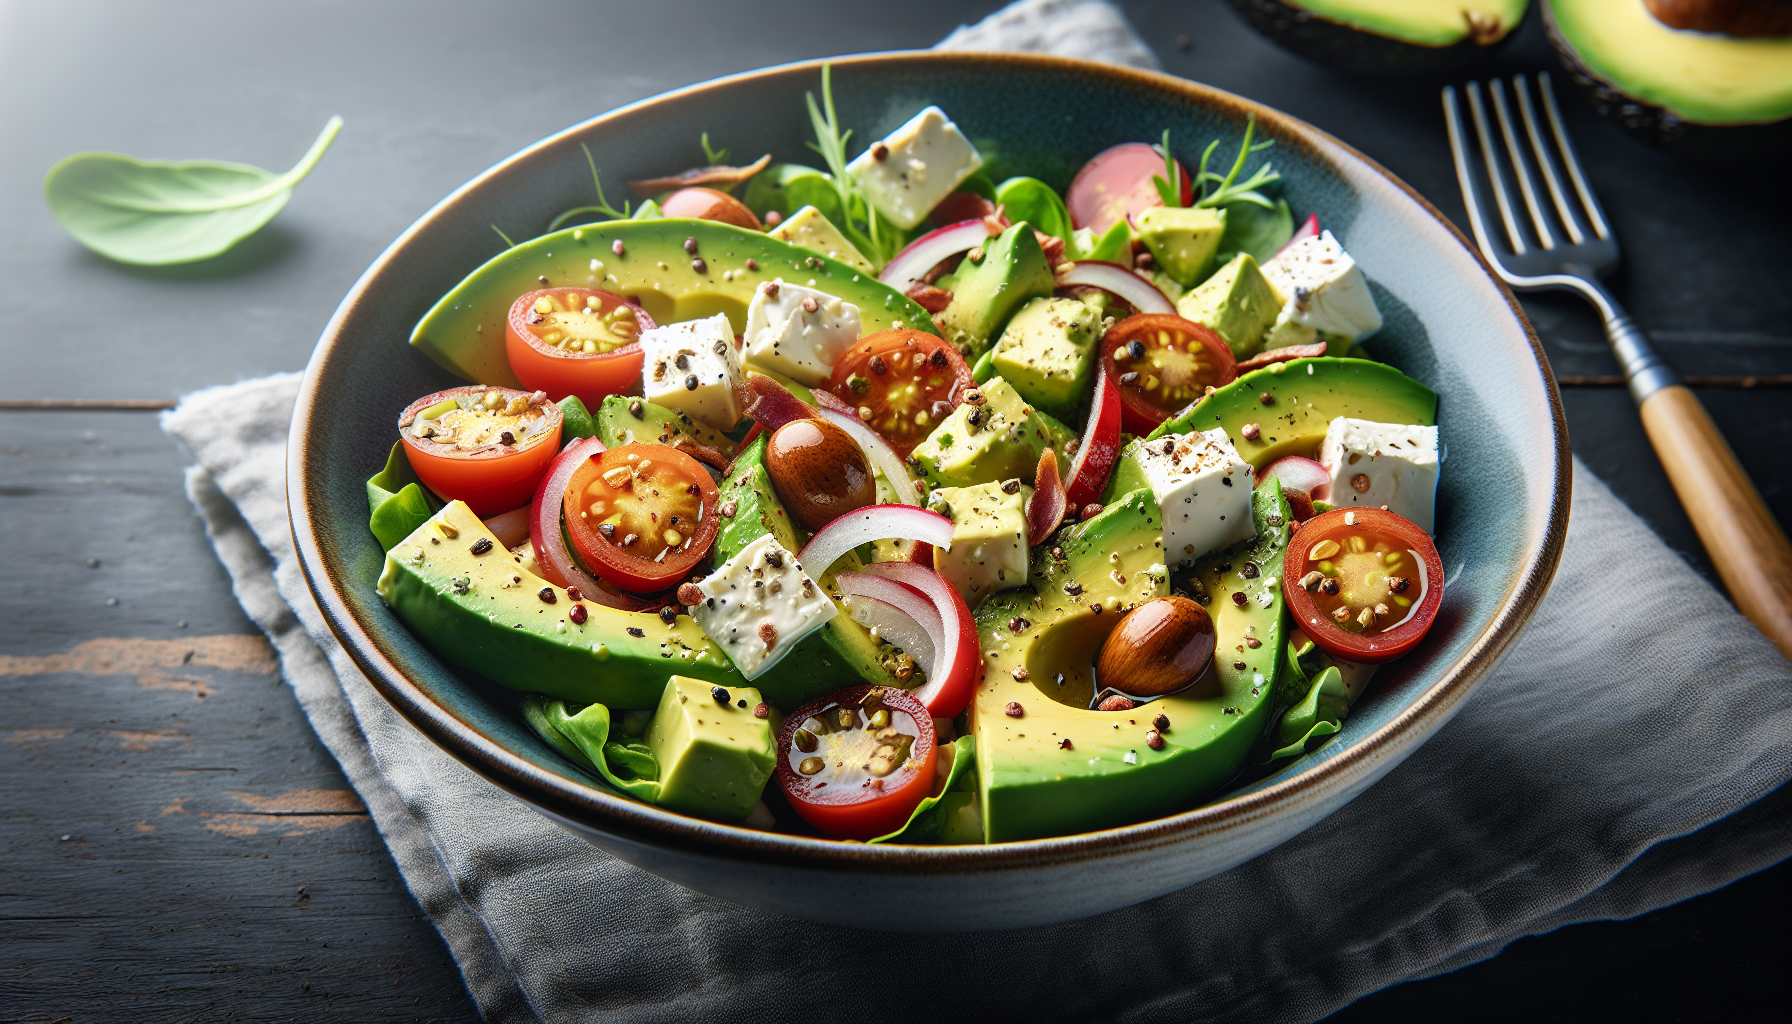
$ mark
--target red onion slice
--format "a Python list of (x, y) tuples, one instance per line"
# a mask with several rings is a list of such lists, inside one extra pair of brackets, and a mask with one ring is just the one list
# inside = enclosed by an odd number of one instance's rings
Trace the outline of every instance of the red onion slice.
[[(977, 633), (970, 611), (956, 589), (935, 571), (912, 563), (882, 562), (867, 566), (866, 573), (902, 584), (925, 597), (940, 618), (940, 628), (931, 634), (935, 641), (935, 669), (929, 673), (926, 683), (914, 693), (934, 717), (952, 717), (961, 712), (970, 701), (980, 670)], [(894, 604), (899, 603), (880, 594), (873, 594)]]
[(526, 505), (484, 520), (484, 524), (505, 548), (513, 548), (524, 541), (530, 539), (530, 525), (532, 517), (532, 505)]
[(899, 504), (919, 507), (921, 503), (914, 483), (902, 461), (884, 439), (868, 426), (854, 413), (843, 413), (830, 408), (821, 408), (820, 416), (839, 426), (855, 440), (875, 467), (882, 472), (896, 493)]
[(1110, 292), (1133, 307), (1140, 314), (1176, 314), (1176, 307), (1157, 287), (1133, 271), (1120, 265), (1101, 261), (1086, 260), (1073, 263), (1070, 268), (1057, 276), (1056, 282), (1059, 286), (1076, 285), (1095, 287)]
[(949, 549), (953, 530), (952, 521), (944, 516), (912, 505), (881, 504), (854, 510), (833, 520), (816, 533), (797, 555), (798, 562), (811, 577), (819, 579), (842, 554), (865, 543), (878, 540), (913, 540)]
[(1291, 487), (1304, 491), (1314, 499), (1324, 500), (1331, 483), (1331, 474), (1320, 462), (1297, 456), (1287, 456), (1273, 462), (1257, 473), (1257, 487), (1272, 477), (1280, 479), (1285, 488)]
[(577, 441), (565, 448), (552, 462), (538, 487), (530, 508), (530, 538), (540, 575), (561, 588), (578, 588), (586, 600), (612, 607), (633, 607), (607, 592), (599, 582), (576, 563), (567, 549), (562, 530), (563, 496), (571, 477), (586, 460), (607, 450), (600, 438), (592, 437)]
[(1118, 455), (1121, 425), (1121, 403), (1116, 386), (1103, 368), (1098, 368), (1093, 404), (1080, 446), (1068, 472), (1067, 501), (1072, 508), (1079, 509), (1098, 500)]
[(1068, 502), (1058, 469), (1057, 457), (1053, 449), (1047, 448), (1042, 454), (1037, 467), (1033, 493), (1026, 504), (1025, 515), (1028, 526), (1028, 543), (1030, 547), (1039, 545), (1055, 531), (1065, 516)]
[(1311, 214), (1294, 233), (1288, 242), (1283, 245), (1272, 258), (1278, 257), (1303, 240), (1319, 236), (1319, 227), (1316, 214)]
[(810, 419), (816, 417), (816, 410), (796, 397), (782, 385), (764, 374), (749, 372), (744, 380), (750, 399), (744, 413), (768, 432), (773, 432), (790, 422), (802, 419)]
[(886, 265), (879, 275), (880, 282), (905, 293), (912, 284), (924, 280), (929, 271), (947, 258), (983, 245), (988, 241), (989, 233), (982, 219), (963, 221), (937, 229), (922, 236), (903, 250)]
[(876, 636), (899, 647), (913, 658), (931, 680), (940, 669), (933, 637), (940, 632), (940, 619), (932, 604), (918, 592), (893, 580), (862, 573), (842, 573), (835, 578), (843, 593), (843, 601), (856, 621), (876, 630)]

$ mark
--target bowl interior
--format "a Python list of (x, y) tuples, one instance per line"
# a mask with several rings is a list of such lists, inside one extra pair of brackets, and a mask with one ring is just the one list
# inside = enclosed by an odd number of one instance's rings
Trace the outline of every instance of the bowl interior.
[[(1437, 390), (1445, 464), (1438, 497), (1437, 533), (1448, 589), (1437, 624), (1418, 651), (1383, 669), (1336, 739), (1319, 751), (1191, 813), (1115, 833), (1220, 822), (1245, 792), (1275, 795), (1335, 763), (1401, 754), (1441, 725), (1533, 608), (1554, 568), (1566, 519), (1566, 437), (1552, 380), (1522, 314), (1461, 237), (1416, 196), (1348, 148), (1300, 122), (1223, 93), (1164, 76), (1055, 58), (981, 54), (901, 54), (842, 59), (834, 64), (833, 87), (841, 120), (858, 144), (884, 135), (928, 103), (938, 103), (977, 141), (993, 178), (1029, 173), (1062, 190), (1083, 161), (1113, 143), (1157, 140), (1167, 126), (1185, 162), (1215, 137), (1228, 157), (1253, 110), (1297, 219), (1315, 212), (1365, 269), (1386, 322), (1369, 351)], [(820, 88), (818, 64), (771, 69), (686, 89), (606, 114), (538, 143), (482, 174), (438, 205), (382, 255), (348, 295), (320, 341), (299, 403), (289, 473), (293, 525), (307, 573), (333, 630), (383, 693), (433, 739), (495, 781), (532, 802), (593, 825), (682, 842), (825, 857), (840, 844), (726, 828), (622, 800), (536, 738), (514, 713), (516, 695), (445, 665), (393, 616), (374, 592), (383, 556), (368, 528), (364, 480), (384, 463), (399, 412), (415, 397), (459, 382), (407, 345), (410, 330), (436, 299), (503, 246), (492, 226), (519, 240), (538, 234), (557, 212), (595, 198), (581, 143), (588, 145), (612, 202), (625, 192), (625, 182), (702, 164), (701, 132), (743, 162), (759, 156), (815, 164), (803, 93)], [(975, 858), (991, 848), (860, 848), (853, 857)], [(1040, 853), (1075, 838), (1026, 843)]]

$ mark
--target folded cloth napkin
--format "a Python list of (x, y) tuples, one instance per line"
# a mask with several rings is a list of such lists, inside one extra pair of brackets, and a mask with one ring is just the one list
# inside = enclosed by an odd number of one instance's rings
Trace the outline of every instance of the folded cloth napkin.
[[(1552, 590), (1509, 655), (1452, 723), (1374, 787), (1312, 829), (1239, 868), (1162, 898), (1071, 925), (990, 934), (895, 936), (817, 925), (743, 909), (687, 891), (607, 856), (554, 826), (445, 755), (388, 706), (330, 636), (297, 567), (285, 510), (284, 449), (299, 375), (285, 374), (189, 394), (162, 422), (198, 458), (186, 482), (241, 603), (271, 639), (306, 714), (369, 808), (412, 892), (444, 936), (488, 1020), (727, 1020), (823, 1015), (844, 1020), (886, 1018), (907, 1000), (864, 976), (865, 959), (897, 954), (908, 977), (927, 979), (925, 999), (954, 1017), (1315, 1019), (1372, 990), (1487, 959), (1516, 939), (1580, 921), (1632, 916), (1716, 888), (1792, 854), (1792, 667), (1577, 461), (1566, 550)], [(947, 41), (973, 47), (1070, 46), (1079, 35), (1099, 41), (1110, 59), (1151, 62), (1122, 19), (1103, 3), (1029, 0)], [(1038, 24), (1038, 15), (1085, 19), (1077, 34)]]

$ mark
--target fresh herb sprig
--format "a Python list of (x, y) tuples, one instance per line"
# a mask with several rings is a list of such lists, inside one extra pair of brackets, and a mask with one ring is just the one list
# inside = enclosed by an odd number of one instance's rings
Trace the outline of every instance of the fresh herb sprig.
[[(1239, 202), (1247, 202), (1272, 210), (1276, 204), (1259, 190), (1281, 179), (1272, 164), (1266, 161), (1243, 180), (1239, 180), (1249, 155), (1272, 148), (1274, 139), (1252, 144), (1256, 120), (1253, 113), (1249, 118), (1236, 158), (1224, 176), (1208, 169), (1212, 157), (1220, 144), (1220, 139), (1213, 140), (1204, 150), (1192, 183), (1195, 208), (1216, 208)], [(1182, 207), (1178, 169), (1170, 148), (1170, 131), (1165, 129), (1161, 149), (1167, 166), (1163, 177), (1153, 177), (1153, 183), (1166, 206)]]
[[(584, 152), (590, 169), (597, 198), (597, 204), (572, 208), (562, 212), (550, 221), (547, 230), (551, 232), (559, 229), (569, 221), (577, 217), (594, 215), (609, 220), (627, 220), (630, 216), (630, 205), (626, 200), (619, 211), (608, 203), (592, 156), (587, 145), (581, 142), (581, 148)], [(704, 140), (707, 153), (707, 135)]]
[(847, 146), (852, 134), (851, 130), (841, 131), (831, 89), (831, 65), (824, 64), (822, 70), (822, 102), (818, 104), (813, 93), (806, 93), (806, 101), (816, 141), (806, 145), (822, 157), (827, 166), (832, 186), (839, 199), (845, 223), (837, 225), (853, 244), (879, 262), (887, 261), (900, 248), (901, 238), (891, 225), (882, 225), (874, 207), (847, 171)]
[(725, 164), (729, 158), (729, 148), (712, 149), (707, 132), (703, 132), (700, 141), (708, 166), (715, 166)]

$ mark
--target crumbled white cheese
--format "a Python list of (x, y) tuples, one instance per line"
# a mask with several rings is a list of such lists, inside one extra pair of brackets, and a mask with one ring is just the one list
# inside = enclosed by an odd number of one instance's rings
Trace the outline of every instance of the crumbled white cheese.
[(811, 632), (822, 627), (839, 612), (836, 604), (802, 569), (795, 556), (768, 534), (753, 541), (699, 584), (705, 600), (689, 608), (692, 618), (723, 650), (747, 679), (755, 679), (773, 666)]
[(742, 376), (733, 330), (725, 313), (713, 317), (661, 326), (642, 333), (639, 340), (643, 351), (643, 396), (654, 403), (688, 413), (692, 418), (724, 431), (734, 428), (743, 415), (739, 395)]
[(857, 181), (877, 210), (904, 231), (918, 226), (929, 212), (982, 164), (981, 157), (957, 127), (937, 106), (929, 106), (888, 136), (875, 144), (848, 165), (847, 171)]
[(1208, 431), (1132, 442), (1131, 450), (1148, 479), (1162, 515), (1162, 532), (1167, 561), (1188, 566), (1202, 556), (1256, 536), (1250, 512), (1250, 496), (1255, 482), (1250, 464), (1239, 456), (1223, 427)]
[(1305, 238), (1262, 265), (1262, 273), (1283, 305), (1265, 340), (1266, 347), (1312, 343), (1318, 335), (1341, 339), (1346, 345), (1379, 330), (1383, 322), (1362, 272), (1328, 230), (1317, 236)]
[(1325, 500), (1336, 507), (1382, 507), (1404, 517), (1430, 533), (1433, 529), (1435, 496), (1439, 472), (1438, 427), (1432, 426), (1391, 424), (1341, 417), (1332, 420), (1320, 448), (1320, 461), (1332, 478)]
[(748, 309), (744, 338), (746, 364), (782, 374), (806, 386), (817, 386), (829, 378), (834, 364), (859, 336), (861, 323), (859, 307), (827, 293), (780, 280), (756, 289)]

